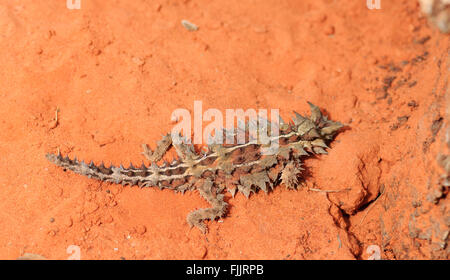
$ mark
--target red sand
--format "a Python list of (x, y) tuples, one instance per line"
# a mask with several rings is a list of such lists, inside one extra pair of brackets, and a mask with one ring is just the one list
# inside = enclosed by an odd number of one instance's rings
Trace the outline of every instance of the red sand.
[[(29, 252), (53, 259), (66, 259), (72, 255), (69, 245), (79, 246), (82, 259), (369, 259), (369, 245), (379, 246), (382, 259), (448, 259), (450, 251), (447, 244), (450, 222), (448, 190), (440, 188), (439, 177), (445, 172), (437, 165), (436, 156), (448, 153), (445, 136), (448, 118), (449, 36), (441, 34), (427, 23), (415, 1), (382, 1), (382, 10), (368, 10), (363, 0), (344, 1), (316, 0), (219, 1), (123, 1), (82, 0), (82, 10), (68, 10), (63, 1), (0, 1), (0, 49), (0, 92), (0, 259), (15, 259)], [(267, 195), (261, 192), (247, 199), (241, 194), (229, 200), (231, 206), (228, 216), (219, 221), (207, 222), (210, 232), (205, 235), (195, 228), (190, 229), (185, 219), (189, 211), (209, 205), (194, 191), (183, 195), (151, 188), (141, 189), (103, 183), (61, 170), (47, 162), (44, 155), (60, 148), (62, 153), (85, 160), (142, 163), (141, 143), (153, 145), (173, 127), (169, 117), (175, 108), (193, 109), (193, 100), (202, 100), (204, 109), (251, 108), (279, 108), (285, 120), (295, 111), (309, 113), (306, 100), (319, 106), (333, 119), (349, 125), (332, 144), (329, 154), (306, 160), (309, 187), (324, 190), (345, 190), (340, 192), (290, 191), (280, 186)], [(199, 31), (189, 32), (180, 23), (184, 18), (199, 26)], [(58, 124), (53, 120), (58, 107)]]

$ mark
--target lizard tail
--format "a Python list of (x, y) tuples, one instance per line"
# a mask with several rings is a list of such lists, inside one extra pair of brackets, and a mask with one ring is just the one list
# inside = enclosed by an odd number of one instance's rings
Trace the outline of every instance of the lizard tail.
[(78, 161), (77, 158), (71, 159), (67, 156), (63, 157), (60, 153), (57, 154), (49, 153), (45, 155), (49, 161), (63, 168), (85, 176), (107, 182), (125, 185), (135, 185), (143, 187), (152, 185), (152, 182), (148, 180), (148, 176), (151, 175), (151, 170), (143, 164), (140, 168), (136, 168), (132, 165), (128, 168), (124, 168), (122, 165), (118, 167), (113, 165), (106, 167), (103, 162), (97, 166), (92, 161), (88, 164), (83, 161)]

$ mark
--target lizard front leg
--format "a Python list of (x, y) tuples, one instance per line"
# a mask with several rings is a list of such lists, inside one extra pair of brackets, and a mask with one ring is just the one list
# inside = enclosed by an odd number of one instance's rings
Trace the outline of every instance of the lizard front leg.
[(148, 145), (144, 144), (142, 144), (143, 149), (144, 151), (142, 153), (150, 162), (155, 163), (161, 160), (164, 155), (170, 147), (172, 144), (172, 139), (169, 133), (168, 135), (164, 135), (160, 141), (158, 141), (155, 151), (151, 150)]
[(228, 204), (223, 200), (224, 196), (217, 188), (214, 188), (214, 183), (209, 179), (197, 181), (197, 188), (202, 197), (211, 204), (212, 208), (206, 208), (193, 211), (189, 213), (187, 217), (187, 221), (190, 226), (194, 226), (200, 229), (204, 233), (206, 234), (207, 228), (203, 221), (208, 219), (213, 220), (224, 215), (226, 212)]

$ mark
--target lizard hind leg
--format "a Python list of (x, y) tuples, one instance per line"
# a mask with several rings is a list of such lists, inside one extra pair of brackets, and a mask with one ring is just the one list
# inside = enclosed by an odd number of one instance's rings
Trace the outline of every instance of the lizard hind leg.
[(202, 180), (197, 183), (197, 188), (202, 197), (210, 203), (212, 207), (208, 208), (201, 209), (190, 212), (187, 217), (187, 221), (190, 226), (194, 226), (200, 229), (204, 233), (206, 234), (207, 228), (203, 221), (208, 219), (211, 220), (221, 217), (226, 213), (228, 204), (223, 200), (224, 196), (215, 188), (213, 182), (209, 179), (205, 179), (207, 180)]

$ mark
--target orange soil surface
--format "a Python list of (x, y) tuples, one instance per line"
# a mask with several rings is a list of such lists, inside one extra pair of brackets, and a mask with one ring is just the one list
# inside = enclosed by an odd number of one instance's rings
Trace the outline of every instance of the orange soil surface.
[[(0, 259), (15, 259), (27, 253), (38, 254), (51, 259), (68, 259), (80, 248), (80, 259), (368, 259), (373, 257), (379, 247), (382, 259), (448, 259), (450, 215), (449, 199), (440, 179), (445, 172), (437, 163), (437, 155), (448, 154), (448, 109), (449, 38), (428, 24), (416, 1), (383, 1), (381, 10), (369, 10), (363, 0), (344, 1), (318, 0), (215, 1), (203, 0), (110, 1), (82, 0), (81, 10), (68, 10), (64, 1), (2, 1), (0, 5), (0, 81)], [(202, 100), (204, 110), (215, 107), (223, 112), (228, 108), (279, 108), (284, 119), (288, 119), (293, 110), (309, 114), (307, 101), (313, 102), (334, 120), (344, 122), (349, 126), (336, 137), (328, 154), (304, 161), (309, 173), (307, 187), (326, 191), (289, 191), (282, 186), (267, 195), (261, 192), (247, 199), (241, 194), (227, 198), (230, 208), (228, 215), (219, 221), (208, 221), (209, 234), (187, 226), (186, 216), (190, 211), (209, 206), (195, 191), (183, 195), (155, 188), (140, 189), (98, 182), (60, 169), (45, 160), (45, 153), (60, 151), (93, 162), (142, 163), (141, 143), (152, 145), (174, 126), (169, 117), (175, 108), (186, 108), (192, 112), (194, 100)], [(197, 24), (198, 31), (189, 31), (180, 24), (183, 19)], [(54, 118), (58, 107), (58, 122)]]

